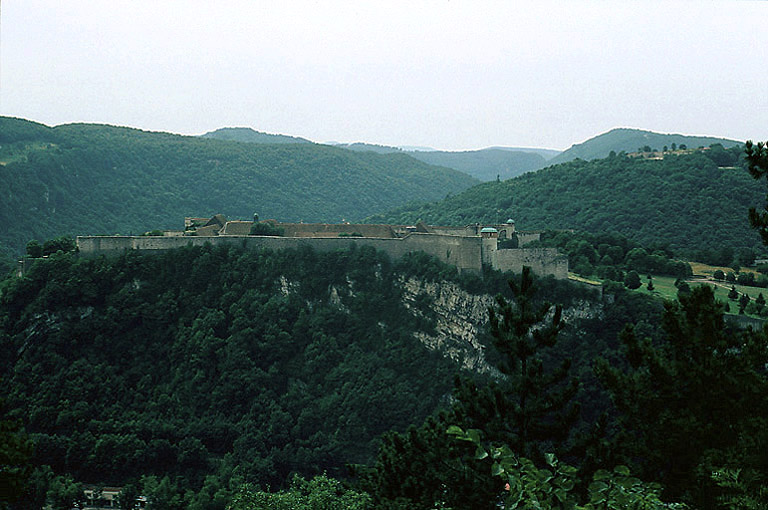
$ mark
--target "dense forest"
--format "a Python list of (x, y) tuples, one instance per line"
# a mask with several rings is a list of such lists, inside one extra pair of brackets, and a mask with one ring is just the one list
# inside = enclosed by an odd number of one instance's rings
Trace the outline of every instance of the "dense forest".
[(748, 207), (760, 205), (765, 191), (751, 178), (744, 166), (741, 148), (726, 149), (714, 144), (709, 150), (677, 155), (671, 154), (660, 160), (634, 159), (621, 154), (589, 162), (578, 160), (554, 166), (499, 183), (485, 183), (436, 203), (402, 208), (368, 218), (372, 222), (408, 223), (422, 220), (431, 224), (467, 224), (477, 222), (500, 222), (512, 217), (520, 230), (575, 229), (597, 234), (614, 232), (645, 245), (666, 245), (682, 256), (695, 256), (698, 251), (726, 246), (737, 252), (742, 248), (761, 249), (760, 236), (749, 227), (747, 216)]
[[(150, 492), (163, 481), (167, 493), (214, 492), (247, 482), (281, 488), (295, 472), (309, 477), (323, 472), (345, 479), (344, 464), (372, 464), (382, 433), (405, 430), (446, 404), (458, 366), (438, 352), (429, 351), (415, 339), (419, 332), (433, 332), (437, 318), (427, 295), (416, 298), (417, 314), (403, 306), (403, 278), (456, 283), (470, 293), (510, 295), (506, 274), (465, 275), (418, 253), (394, 263), (368, 247), (324, 255), (309, 250), (248, 252), (230, 248), (205, 246), (149, 255), (130, 253), (114, 259), (83, 259), (64, 251), (37, 261), (24, 278), (7, 278), (0, 289), (0, 336), (4, 420), (20, 420), (34, 443), (32, 489), (26, 497), (39, 502), (81, 482), (136, 486)], [(595, 401), (586, 408), (592, 416), (607, 398), (595, 385), (589, 366), (595, 354), (614, 344), (624, 318), (659, 311), (654, 303), (628, 307), (622, 297), (599, 319), (584, 319), (566, 331), (564, 343), (571, 349), (587, 335), (599, 333), (573, 366), (594, 384), (580, 392)], [(565, 304), (591, 301), (599, 307), (594, 291), (547, 278), (538, 282), (545, 295)]]
[[(763, 477), (767, 380), (765, 335), (735, 330), (722, 321), (722, 308), (704, 286), (663, 307), (656, 299), (609, 285), (602, 300), (594, 290), (576, 284), (494, 272), (463, 274), (424, 255), (414, 254), (394, 263), (369, 247), (322, 254), (304, 250), (250, 252), (235, 248), (205, 246), (152, 254), (129, 253), (115, 258), (84, 259), (62, 251), (37, 261), (24, 278), (9, 278), (0, 285), (0, 340), (3, 386), (0, 434), (12, 438), (23, 461), (20, 509), (49, 503), (57, 510), (82, 497), (83, 484), (123, 486), (128, 494), (148, 496), (152, 508), (298, 508), (317, 498), (332, 506), (346, 500), (360, 508), (496, 508), (506, 483), (521, 484), (521, 495), (550, 489), (527, 486), (525, 470), (554, 469), (563, 480), (563, 498), (576, 502), (598, 490), (583, 479), (607, 480), (605, 496), (627, 483), (634, 497), (686, 501), (706, 509), (753, 492)], [(499, 295), (481, 341), (501, 377), (460, 371), (454, 361), (424, 347), (415, 337), (434, 330), (439, 319), (428, 295), (416, 296), (410, 309), (403, 303), (403, 282), (408, 278), (456, 284), (466, 292)], [(725, 487), (708, 473), (719, 469), (734, 483)], [(531, 371), (514, 362), (523, 352)], [(566, 306), (545, 307), (543, 297)], [(491, 467), (483, 451), (502, 464)], [(672, 465), (661, 452), (675, 452)], [(689, 384), (681, 393), (680, 376)], [(712, 415), (729, 406), (716, 421)]]
[(251, 218), (254, 213), (284, 221), (314, 221), (337, 222), (357, 219), (394, 206), (414, 201), (434, 200), (473, 186), (478, 181), (455, 170), (426, 165), (403, 154), (358, 153), (316, 144), (253, 144), (149, 132), (102, 125), (63, 125), (52, 128), (20, 119), (0, 118), (0, 224), (0, 253), (19, 253), (29, 239), (45, 239), (66, 234), (139, 234), (153, 229), (182, 228), (184, 216), (210, 216), (220, 212), (231, 218)]

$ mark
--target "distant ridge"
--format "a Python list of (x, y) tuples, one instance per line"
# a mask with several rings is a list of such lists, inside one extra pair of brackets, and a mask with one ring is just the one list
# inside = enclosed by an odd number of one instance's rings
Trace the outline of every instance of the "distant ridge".
[(498, 179), (504, 180), (515, 177), (524, 173), (542, 168), (548, 164), (544, 156), (537, 153), (497, 148), (490, 148), (472, 151), (428, 151), (406, 152), (412, 157), (428, 164), (452, 168), (468, 174), (483, 181), (490, 181)]
[(200, 135), (205, 138), (212, 138), (221, 140), (234, 141), (248, 143), (273, 144), (306, 143), (313, 143), (303, 138), (286, 135), (264, 133), (245, 127), (225, 127)]
[(333, 146), (357, 152), (372, 152), (381, 154), (402, 153), (428, 164), (450, 168), (463, 172), (482, 181), (511, 178), (529, 171), (540, 169), (547, 165), (547, 160), (560, 152), (556, 150), (497, 147), (464, 151), (443, 151), (424, 147), (418, 148), (395, 147), (362, 142), (346, 143), (335, 142)]
[(553, 149), (540, 148), (522, 147), (513, 147), (496, 146), (486, 148), (488, 149), (492, 149), (509, 151), (516, 152), (523, 152), (539, 154), (547, 160), (549, 160), (554, 157), (562, 153), (562, 151)]
[(329, 143), (333, 146), (350, 150), (357, 152), (373, 152), (381, 154), (399, 153), (403, 151), (399, 148), (390, 146), (374, 144), (364, 142), (344, 143), (337, 143)]
[[(176, 228), (185, 216), (210, 215), (219, 212), (232, 219), (253, 217), (253, 213), (283, 221), (329, 222), (356, 221), (374, 213), (409, 203), (435, 200), (473, 186), (480, 181), (454, 169), (431, 166), (402, 153), (382, 154), (352, 151), (314, 143), (240, 143), (197, 136), (186, 136), (105, 125), (71, 124), (51, 127), (19, 119), (0, 116), (0, 226), (0, 258), (19, 253), (30, 239), (44, 240), (63, 235), (143, 233), (150, 230)], [(251, 136), (253, 130), (243, 129), (234, 132)]]
[(645, 130), (629, 128), (616, 128), (596, 136), (580, 144), (575, 144), (565, 151), (549, 160), (549, 164), (563, 163), (579, 158), (587, 161), (607, 157), (611, 151), (618, 152), (634, 152), (647, 145), (653, 150), (661, 150), (665, 145), (671, 148), (672, 144), (679, 146), (684, 143), (688, 148), (707, 147), (712, 144), (721, 143), (726, 149), (743, 143), (738, 141), (722, 138), (702, 136), (696, 136), (677, 134), (665, 134)]

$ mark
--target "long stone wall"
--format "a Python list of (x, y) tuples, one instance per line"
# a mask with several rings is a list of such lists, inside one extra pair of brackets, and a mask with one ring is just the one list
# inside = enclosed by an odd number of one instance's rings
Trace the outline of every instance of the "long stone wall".
[(413, 233), (403, 238), (393, 239), (345, 237), (329, 238), (271, 237), (261, 236), (231, 236), (201, 237), (194, 236), (180, 237), (124, 236), (81, 236), (76, 239), (80, 253), (84, 256), (119, 254), (126, 250), (166, 250), (190, 245), (201, 246), (206, 243), (229, 244), (251, 248), (263, 247), (276, 250), (304, 246), (309, 246), (318, 251), (334, 251), (347, 249), (351, 244), (371, 246), (387, 253), (392, 259), (398, 259), (410, 252), (422, 251), (448, 264), (456, 266), (460, 270), (482, 271), (481, 239), (472, 237), (447, 236), (434, 234)]
[(248, 236), (235, 236), (223, 235), (212, 237), (92, 236), (79, 236), (76, 243), (82, 256), (116, 255), (128, 250), (166, 250), (190, 245), (201, 246), (206, 243), (235, 245), (251, 249), (267, 248), (276, 250), (306, 246), (322, 252), (344, 250), (353, 245), (368, 245), (385, 252), (393, 259), (398, 259), (410, 252), (422, 251), (447, 264), (456, 266), (460, 271), (481, 271), (484, 263), (503, 271), (521, 272), (524, 265), (530, 266), (534, 272), (540, 275), (552, 275), (560, 279), (567, 278), (568, 258), (553, 248), (540, 248), (496, 249), (496, 239), (423, 233), (412, 233), (403, 238), (371, 238), (349, 237), (323, 238)]

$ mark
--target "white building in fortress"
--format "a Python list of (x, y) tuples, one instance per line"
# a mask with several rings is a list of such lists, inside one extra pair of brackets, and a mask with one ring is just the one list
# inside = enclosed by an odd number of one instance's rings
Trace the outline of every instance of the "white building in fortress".
[[(209, 218), (186, 218), (184, 231), (151, 232), (159, 235), (129, 236), (77, 236), (77, 245), (81, 255), (88, 256), (119, 254), (126, 250), (165, 250), (189, 245), (201, 246), (206, 243), (238, 245), (250, 249), (266, 248), (279, 249), (309, 246), (318, 251), (344, 250), (353, 244), (371, 246), (386, 253), (395, 260), (412, 251), (422, 251), (448, 264), (456, 266), (460, 271), (481, 271), (484, 265), (503, 271), (521, 272), (523, 266), (530, 266), (535, 273), (565, 280), (568, 272), (568, 258), (553, 248), (525, 248), (529, 242), (540, 239), (540, 232), (516, 232), (514, 221), (510, 220), (503, 224), (486, 225), (476, 224), (463, 227), (448, 227), (432, 226), (421, 223), (409, 226), (401, 225), (282, 223), (273, 220), (259, 221), (255, 216), (253, 221), (228, 221), (222, 214)], [(254, 235), (250, 232), (263, 232), (276, 235)]]

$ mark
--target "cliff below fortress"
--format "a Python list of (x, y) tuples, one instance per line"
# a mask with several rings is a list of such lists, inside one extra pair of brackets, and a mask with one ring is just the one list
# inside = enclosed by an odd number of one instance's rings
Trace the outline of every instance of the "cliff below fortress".
[[(406, 307), (417, 316), (434, 318), (434, 329), (430, 332), (417, 331), (415, 337), (431, 350), (437, 351), (463, 368), (479, 373), (498, 375), (498, 371), (486, 358), (488, 309), (496, 304), (494, 297), (488, 294), (477, 295), (469, 293), (453, 282), (428, 282), (415, 277), (402, 281), (403, 291), (402, 299)], [(602, 303), (593, 301), (581, 300), (563, 310), (563, 319), (567, 324), (576, 325), (580, 319), (602, 318), (604, 311)]]

